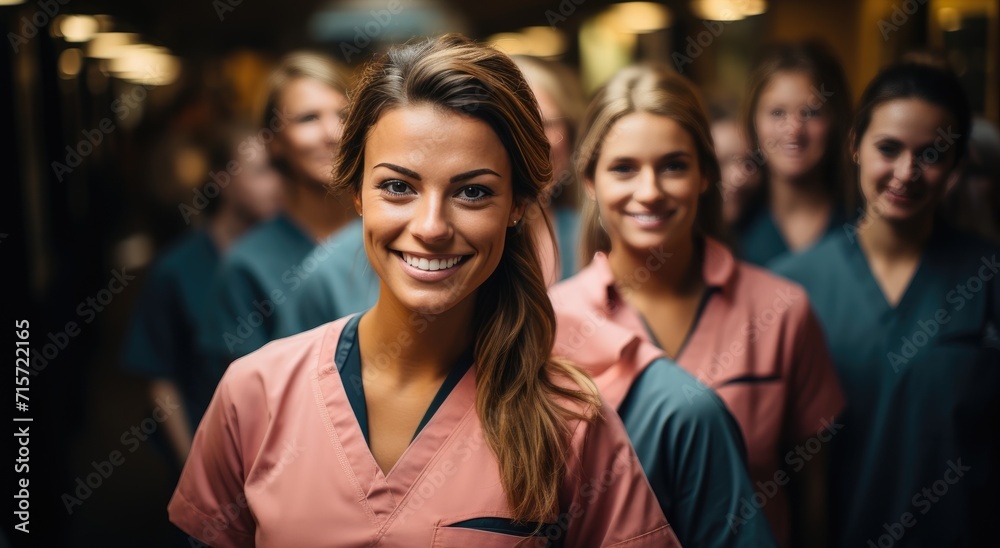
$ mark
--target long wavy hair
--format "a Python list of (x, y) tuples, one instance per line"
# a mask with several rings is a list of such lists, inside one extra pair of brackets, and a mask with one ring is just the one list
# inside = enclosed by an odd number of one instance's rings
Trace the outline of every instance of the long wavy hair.
[[(508, 230), (502, 257), (496, 270), (476, 292), (474, 358), (477, 365), (476, 406), (487, 443), (497, 458), (501, 481), (514, 517), (521, 520), (544, 521), (559, 509), (558, 491), (566, 471), (571, 419), (591, 420), (600, 404), (592, 381), (578, 369), (552, 358), (556, 320), (545, 286), (529, 222), (519, 228)], [(489, 47), (481, 46), (459, 35), (452, 34), (392, 49), (368, 66), (352, 92), (333, 181), (333, 189), (357, 195), (361, 191), (366, 140), (372, 127), (391, 109), (428, 104), (483, 121), (491, 127), (505, 147), (511, 161), (514, 198), (521, 204), (537, 203), (551, 176), (548, 147), (536, 101), (523, 77), (509, 57)]]
[[(691, 82), (668, 67), (657, 64), (643, 64), (625, 68), (613, 76), (595, 95), (591, 102), (584, 119), (576, 165), (579, 181), (593, 180), (603, 142), (613, 125), (621, 118), (631, 113), (644, 112), (666, 117), (678, 123), (691, 137), (695, 144), (701, 173), (709, 180), (708, 189), (699, 196), (696, 227), (702, 234), (724, 240), (722, 217), (722, 195), (718, 185), (721, 174), (704, 105), (697, 90)], [(611, 240), (601, 224), (597, 200), (587, 200), (584, 205), (581, 226), (582, 234), (580, 259), (585, 265), (597, 251), (608, 252), (611, 248)]]

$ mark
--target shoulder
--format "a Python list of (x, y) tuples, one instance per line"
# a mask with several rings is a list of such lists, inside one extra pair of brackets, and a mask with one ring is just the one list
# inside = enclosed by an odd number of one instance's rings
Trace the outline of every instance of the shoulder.
[(239, 409), (241, 400), (245, 405), (262, 397), (269, 402), (291, 393), (290, 389), (319, 375), (327, 361), (332, 366), (340, 333), (349, 318), (343, 318), (301, 333), (272, 341), (232, 363), (227, 369), (219, 385), (219, 391), (225, 393)]
[(725, 404), (715, 392), (681, 367), (667, 358), (658, 358), (649, 364), (634, 384), (620, 411), (626, 422), (632, 422), (633, 416), (641, 414), (648, 421), (652, 421), (666, 430), (682, 429), (687, 431), (724, 428), (728, 430), (732, 425), (732, 417)]
[(585, 309), (596, 307), (600, 300), (606, 297), (607, 287), (614, 282), (613, 276), (607, 264), (607, 260), (601, 254), (597, 254), (591, 262), (576, 274), (553, 285), (549, 290), (549, 295), (558, 315), (562, 310)]
[(771, 271), (783, 277), (803, 283), (820, 278), (839, 277), (846, 267), (845, 251), (857, 245), (857, 239), (846, 232), (837, 231), (832, 233), (810, 248), (800, 253), (786, 255), (768, 265)]
[(737, 265), (738, 272), (734, 286), (734, 298), (740, 305), (744, 306), (753, 314), (766, 310), (784, 317), (800, 317), (805, 315), (810, 307), (809, 299), (805, 288), (797, 282), (769, 271), (763, 268), (738, 260)]

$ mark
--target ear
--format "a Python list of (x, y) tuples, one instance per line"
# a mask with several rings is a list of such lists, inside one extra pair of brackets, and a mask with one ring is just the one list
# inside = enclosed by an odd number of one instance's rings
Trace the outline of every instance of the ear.
[(516, 199), (512, 205), (507, 225), (509, 227), (513, 227), (524, 219), (524, 214), (528, 204), (527, 200), (521, 199)]
[(355, 210), (358, 215), (362, 217), (363, 210), (363, 206), (362, 204), (360, 192), (354, 193), (353, 201)]
[(587, 196), (590, 200), (596, 200), (596, 191), (594, 182), (592, 178), (586, 177), (588, 178), (584, 178), (584, 189)]

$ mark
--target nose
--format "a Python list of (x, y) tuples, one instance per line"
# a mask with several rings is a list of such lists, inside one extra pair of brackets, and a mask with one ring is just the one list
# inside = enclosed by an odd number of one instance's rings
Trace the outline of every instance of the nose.
[(921, 170), (917, 156), (910, 154), (901, 154), (897, 160), (894, 170), (894, 177), (901, 181), (907, 181), (916, 180), (921, 175)]
[(412, 236), (427, 244), (437, 243), (448, 240), (452, 234), (452, 227), (446, 213), (442, 198), (432, 195), (422, 196), (417, 205), (416, 212), (410, 224)]
[(653, 167), (645, 167), (639, 173), (637, 179), (637, 185), (633, 194), (633, 198), (640, 203), (653, 203), (663, 198), (663, 190), (660, 186)]

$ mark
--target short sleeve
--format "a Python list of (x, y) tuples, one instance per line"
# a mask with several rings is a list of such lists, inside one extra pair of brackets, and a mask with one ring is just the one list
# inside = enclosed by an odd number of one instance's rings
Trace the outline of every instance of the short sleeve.
[(570, 465), (568, 476), (572, 484), (564, 499), (570, 501), (567, 511), (559, 517), (559, 524), (567, 524), (564, 546), (578, 546), (679, 547), (680, 543), (666, 520), (652, 491), (617, 413), (605, 402), (594, 422), (582, 425), (577, 433), (582, 439), (576, 457), (578, 462)]
[(787, 416), (791, 417), (791, 432), (796, 441), (814, 436), (836, 418), (844, 406), (844, 398), (837, 375), (822, 329), (810, 305), (807, 304), (795, 330), (792, 381), (789, 391), (791, 407)]
[(176, 290), (176, 286), (160, 265), (155, 265), (151, 270), (137, 300), (128, 325), (122, 349), (121, 364), (125, 371), (145, 377), (176, 379), (177, 353), (177, 342), (184, 339), (179, 332), (187, 323), (182, 317), (181, 300)]
[(253, 546), (255, 525), (244, 491), (245, 466), (244, 451), (236, 405), (233, 398), (232, 375), (227, 374), (219, 386), (195, 435), (191, 451), (168, 507), (170, 521), (188, 534), (204, 543), (217, 547)]
[(717, 394), (675, 364), (659, 359), (648, 366), (634, 384), (632, 390), (619, 410), (654, 491), (677, 536), (684, 546), (712, 547), (772, 547), (776, 545), (764, 513), (756, 512), (747, 518), (740, 510), (740, 503), (753, 500), (754, 490), (747, 470), (745, 446), (739, 426)]

